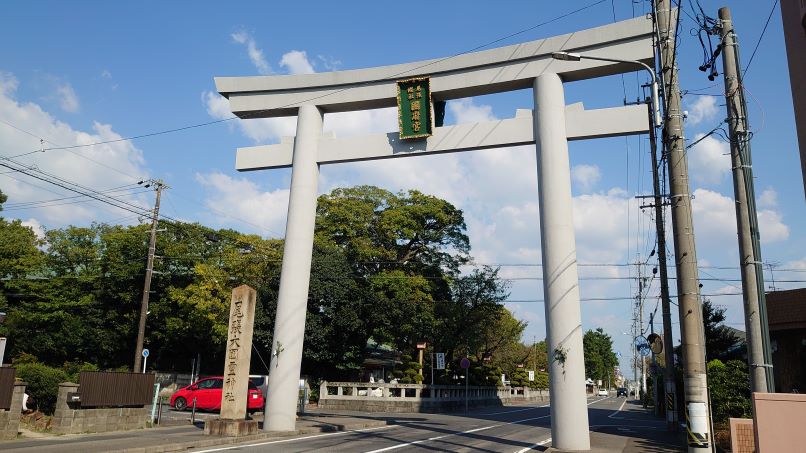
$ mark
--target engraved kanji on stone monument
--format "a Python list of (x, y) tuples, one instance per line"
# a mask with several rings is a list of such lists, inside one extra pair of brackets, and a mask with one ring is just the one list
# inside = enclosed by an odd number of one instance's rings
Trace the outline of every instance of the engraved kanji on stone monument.
[(220, 419), (239, 420), (245, 419), (247, 407), (249, 371), (251, 356), (251, 349), (256, 299), (256, 291), (247, 285), (243, 285), (233, 290), (228, 325), (228, 336), (225, 359), (224, 376), (224, 385), (222, 395)]

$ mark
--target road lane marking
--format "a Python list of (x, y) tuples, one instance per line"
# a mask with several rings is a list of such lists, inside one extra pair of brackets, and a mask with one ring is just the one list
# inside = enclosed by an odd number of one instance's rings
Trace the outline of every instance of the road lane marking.
[(524, 453), (529, 451), (535, 449), (535, 447), (542, 446), (550, 442), (551, 442), (552, 438), (549, 437), (549, 438), (534, 444), (526, 448), (517, 451), (514, 453)]
[(244, 448), (281, 443), (285, 443), (303, 440), (348, 434), (365, 432), (398, 427), (399, 425), (387, 425), (385, 426), (352, 430), (327, 433), (294, 438), (270, 441), (251, 444), (243, 444), (232, 446), (197, 451), (194, 453), (207, 453), (223, 451)]
[(455, 436), (459, 436), (482, 431), (494, 428), (513, 424), (517, 424), (529, 421), (551, 417), (548, 414), (543, 416), (535, 417), (504, 423), (503, 423), (476, 428), (470, 430), (443, 435), (415, 441), (402, 443), (397, 445), (369, 451), (364, 453), (377, 453), (394, 450), (401, 448), (433, 441)]
[(614, 415), (618, 414), (623, 408), (627, 401), (626, 398), (622, 403), (618, 410), (617, 410), (609, 415), (608, 418), (613, 418), (620, 419), (624, 417), (614, 417)]
[(492, 413), (480, 414), (478, 415), (486, 416), (497, 415), (506, 414), (531, 410), (548, 407), (551, 405), (547, 404), (546, 405), (529, 407), (527, 408), (517, 409), (513, 410), (496, 412)]

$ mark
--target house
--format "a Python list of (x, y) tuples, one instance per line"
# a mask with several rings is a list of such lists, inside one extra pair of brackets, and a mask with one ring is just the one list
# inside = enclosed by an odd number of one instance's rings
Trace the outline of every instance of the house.
[(776, 392), (806, 392), (806, 288), (766, 292), (766, 301), (773, 365)]

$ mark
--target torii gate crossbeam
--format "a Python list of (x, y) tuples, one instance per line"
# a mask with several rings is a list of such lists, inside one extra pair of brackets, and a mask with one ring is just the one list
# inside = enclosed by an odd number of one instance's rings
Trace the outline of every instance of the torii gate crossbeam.
[[(579, 32), (450, 58), (367, 69), (303, 75), (215, 78), (218, 91), (229, 99), (232, 112), (242, 118), (297, 116), (296, 137), (274, 145), (238, 149), (236, 167), (241, 171), (292, 166), (292, 177), (264, 426), (267, 431), (289, 431), (295, 428), (297, 390), (302, 354), (320, 164), (420, 155), (536, 143), (544, 293), (550, 373), (552, 443), (557, 449), (590, 450), (585, 387), (581, 315), (572, 210), (568, 140), (634, 134), (649, 131), (646, 109), (636, 106), (586, 111), (579, 105), (565, 106), (562, 82), (634, 71), (635, 67), (625, 64), (588, 60), (569, 62), (552, 60), (550, 53), (560, 51), (582, 52), (603, 57), (651, 63), (654, 57), (652, 20), (642, 17)], [(534, 115), (521, 111), (514, 119), (435, 128), (433, 135), (424, 140), (400, 142), (393, 133), (343, 139), (322, 135), (323, 114), (395, 106), (396, 79), (430, 75), (432, 100), (439, 101), (532, 87), (535, 101)]]

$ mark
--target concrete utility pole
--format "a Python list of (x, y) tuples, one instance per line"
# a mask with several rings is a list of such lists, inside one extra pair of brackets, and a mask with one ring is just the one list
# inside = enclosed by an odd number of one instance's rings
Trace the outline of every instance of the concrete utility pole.
[(153, 270), (153, 265), (160, 204), (162, 190), (166, 187), (161, 180), (157, 180), (152, 183), (156, 186), (156, 198), (155, 207), (153, 211), (146, 271), (141, 306), (137, 339), (133, 371), (135, 372), (141, 369), (145, 327), (148, 308), (151, 282)]
[(710, 411), (707, 384), (704, 331), (691, 206), (691, 201), (682, 117), (681, 102), (676, 62), (676, 44), (677, 17), (673, 13), (670, 0), (654, 0), (655, 14), (666, 108), (663, 141), (665, 146), (670, 182), (670, 196), (677, 278), (677, 288), (682, 348), (688, 446), (690, 452), (700, 452), (711, 447), (710, 427)]
[[(662, 313), (664, 352), (664, 379), (667, 431), (677, 431), (677, 405), (673, 346), (667, 264), (665, 227), (664, 222), (664, 209), (663, 196), (660, 191), (659, 165), (657, 155), (657, 143), (655, 129), (651, 127), (649, 132), (652, 167), (657, 248), (660, 278), (660, 286)], [(662, 402), (656, 401), (657, 408)], [(651, 119), (653, 114), (650, 109), (649, 114)]]
[(743, 292), (748, 360), (750, 372), (750, 387), (752, 392), (774, 392), (771, 361), (767, 351), (769, 343), (765, 305), (763, 270), (760, 252), (758, 224), (756, 210), (751, 161), (749, 128), (740, 70), (738, 66), (738, 43), (736, 39), (729, 8), (725, 7), (719, 10), (720, 28), (725, 93), (729, 129), (738, 239)]

